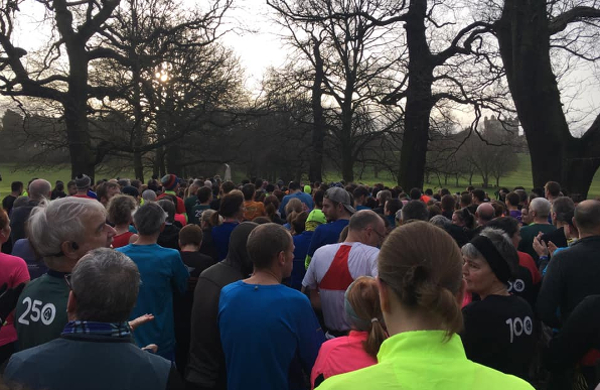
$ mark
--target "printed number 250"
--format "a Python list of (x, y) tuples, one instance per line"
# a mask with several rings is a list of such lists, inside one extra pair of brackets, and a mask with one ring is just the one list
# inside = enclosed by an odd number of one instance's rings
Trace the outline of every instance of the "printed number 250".
[(509, 326), (510, 330), (510, 343), (513, 343), (514, 336), (520, 337), (524, 333), (528, 335), (531, 335), (533, 331), (533, 324), (531, 319), (528, 315), (524, 319), (518, 318), (509, 318), (504, 322)]
[(56, 309), (53, 303), (48, 303), (44, 305), (42, 301), (36, 300), (32, 301), (30, 297), (26, 297), (22, 303), (27, 306), (26, 310), (23, 313), (18, 319), (18, 322), (25, 325), (29, 325), (30, 321), (33, 322), (37, 322), (41, 321), (45, 325), (50, 325), (53, 321), (56, 315)]

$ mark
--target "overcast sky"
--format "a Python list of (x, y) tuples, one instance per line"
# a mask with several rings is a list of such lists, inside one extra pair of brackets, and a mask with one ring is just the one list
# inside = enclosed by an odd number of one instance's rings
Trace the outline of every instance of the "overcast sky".
[[(223, 39), (223, 43), (234, 50), (245, 70), (246, 80), (246, 86), (248, 90), (256, 92), (265, 71), (270, 66), (279, 67), (285, 64), (287, 51), (282, 45), (280, 35), (283, 31), (273, 21), (273, 10), (266, 5), (266, 0), (237, 0), (234, 9), (229, 11), (226, 21), (231, 27), (241, 25), (252, 31), (236, 31), (227, 33)], [(572, 131), (577, 134), (588, 127), (600, 110), (600, 64), (585, 64), (569, 77), (560, 81), (562, 96), (565, 109), (570, 110), (568, 116), (569, 120), (580, 120), (571, 124)], [(21, 3), (18, 21), (19, 34), (15, 34), (14, 39), (16, 44), (30, 51), (36, 48), (40, 43), (49, 39), (50, 29), (40, 23), (44, 15), (43, 8), (38, 2), (30, 1)], [(465, 122), (471, 121), (465, 117)]]

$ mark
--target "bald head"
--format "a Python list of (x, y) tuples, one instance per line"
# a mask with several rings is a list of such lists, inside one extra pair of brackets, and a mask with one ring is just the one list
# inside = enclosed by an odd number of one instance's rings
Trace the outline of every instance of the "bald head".
[(41, 200), (45, 197), (50, 198), (51, 188), (51, 184), (47, 180), (41, 179), (37, 179), (30, 183), (28, 193), (30, 200), (37, 200), (37, 201)]
[(590, 235), (596, 235), (600, 234), (600, 202), (595, 200), (585, 200), (577, 205), (575, 209), (574, 216), (575, 222), (581, 234)]
[(495, 210), (493, 206), (489, 203), (483, 203), (478, 206), (476, 210), (476, 214), (478, 221), (480, 225), (484, 224), (490, 221), (494, 218), (495, 214)]
[(377, 224), (383, 224), (383, 221), (379, 215), (374, 212), (370, 210), (362, 210), (353, 214), (349, 221), (348, 227), (350, 231), (360, 231), (370, 226), (373, 226)]

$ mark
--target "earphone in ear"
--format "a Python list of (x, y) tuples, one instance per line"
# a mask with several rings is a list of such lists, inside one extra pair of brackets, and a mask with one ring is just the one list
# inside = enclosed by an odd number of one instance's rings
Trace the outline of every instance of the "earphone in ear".
[(71, 246), (73, 250), (77, 250), (79, 249), (79, 245), (75, 242), (72, 242)]

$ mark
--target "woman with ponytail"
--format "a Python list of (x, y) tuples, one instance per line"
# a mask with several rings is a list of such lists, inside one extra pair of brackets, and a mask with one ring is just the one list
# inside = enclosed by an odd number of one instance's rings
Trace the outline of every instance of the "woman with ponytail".
[(473, 362), (467, 359), (460, 337), (457, 333), (462, 329), (461, 305), (465, 285), (462, 279), (462, 258), (460, 250), (451, 236), (441, 229), (423, 221), (416, 221), (399, 227), (393, 230), (382, 245), (378, 258), (378, 270), (379, 300), (389, 337), (382, 343), (377, 356), (378, 364), (356, 371), (334, 376), (326, 380), (319, 386), (319, 390), (339, 389), (348, 390), (370, 389), (387, 390), (395, 389), (444, 390), (472, 389), (501, 390), (534, 390), (527, 382)]
[(324, 380), (332, 376), (349, 372), (373, 365), (377, 363), (377, 354), (382, 343), (387, 336), (384, 326), (379, 300), (379, 293), (376, 279), (369, 276), (363, 276), (356, 279), (348, 288), (345, 293), (345, 311), (352, 328), (348, 336), (343, 336), (329, 340), (322, 345), (311, 374), (311, 384), (312, 388), (316, 387)]

